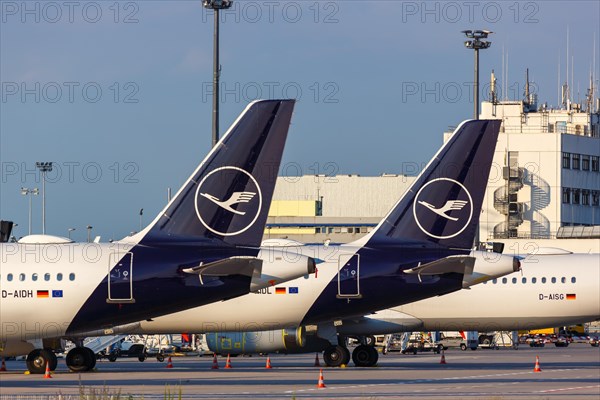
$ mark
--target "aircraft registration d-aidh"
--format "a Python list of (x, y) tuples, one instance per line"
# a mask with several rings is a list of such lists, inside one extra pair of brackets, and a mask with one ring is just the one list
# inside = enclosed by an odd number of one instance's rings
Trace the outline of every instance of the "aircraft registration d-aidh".
[[(291, 260), (295, 255), (306, 255), (320, 260), (315, 276), (302, 278), (235, 299), (141, 322), (141, 326), (132, 333), (183, 333), (242, 331), (259, 331), (318, 324), (319, 331), (327, 337), (335, 333), (335, 326), (340, 319), (362, 316), (383, 309), (455, 291), (489, 279), (513, 272), (521, 267), (514, 257), (472, 251), (477, 221), (496, 143), (500, 122), (479, 120), (464, 122), (437, 154), (391, 211), (370, 234), (356, 242), (337, 246), (332, 245), (312, 246), (278, 240), (263, 241), (263, 247), (281, 248)], [(341, 346), (331, 346), (325, 351), (328, 358), (341, 360), (350, 358), (348, 350)]]
[[(19, 243), (0, 243), (0, 323), (0, 355), (28, 354), (27, 365), (31, 372), (42, 373), (47, 362), (52, 370), (56, 367), (56, 358), (40, 339), (63, 337), (72, 338), (110, 333), (116, 327), (135, 323), (141, 320), (238, 296), (314, 272), (315, 261), (303, 255), (292, 262), (284, 261), (279, 250), (259, 249), (294, 105), (293, 99), (252, 102), (235, 122), (155, 220), (139, 234), (111, 243), (74, 243), (66, 239), (49, 236), (26, 237)], [(67, 354), (67, 365), (74, 370), (89, 370), (95, 364), (95, 356), (86, 347), (76, 347)], [(206, 195), (214, 197), (217, 201), (209, 200)]]

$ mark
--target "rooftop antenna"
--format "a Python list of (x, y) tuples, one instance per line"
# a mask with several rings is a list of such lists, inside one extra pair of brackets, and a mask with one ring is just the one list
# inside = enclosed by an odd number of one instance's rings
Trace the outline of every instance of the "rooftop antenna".
[(492, 104), (496, 104), (497, 103), (496, 86), (496, 80), (494, 72), (494, 70), (492, 69), (490, 81), (490, 95)]
[(528, 105), (530, 96), (529, 79), (529, 72), (527, 67), (526, 70), (526, 79), (524, 97), (525, 97), (525, 101)]

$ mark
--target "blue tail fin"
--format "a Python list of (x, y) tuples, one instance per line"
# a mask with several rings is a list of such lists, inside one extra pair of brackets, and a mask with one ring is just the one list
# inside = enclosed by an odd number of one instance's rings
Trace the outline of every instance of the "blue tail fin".
[(409, 189), (390, 212), (367, 238), (367, 245), (379, 243), (403, 241), (432, 243), (446, 247), (468, 249), (472, 247), (480, 215), (484, 193), (486, 188), (501, 121), (497, 120), (474, 120), (465, 122), (459, 126), (453, 135), (434, 157)]
[(212, 150), (159, 216), (141, 233), (145, 234), (141, 242), (150, 242), (158, 240), (192, 241), (215, 240), (232, 245), (258, 247), (262, 238), (269, 208), (273, 193), (295, 102), (291, 100), (266, 100), (252, 102)]

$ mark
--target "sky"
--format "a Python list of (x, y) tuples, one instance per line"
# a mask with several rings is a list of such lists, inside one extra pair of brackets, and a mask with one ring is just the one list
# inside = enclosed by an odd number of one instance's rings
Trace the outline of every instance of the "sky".
[[(359, 174), (363, 176), (409, 172), (403, 167), (426, 163), (442, 144), (442, 132), (473, 116), (473, 51), (465, 48), (463, 29), (491, 29), (491, 47), (480, 52), (481, 97), (486, 99), (490, 72), (494, 69), (503, 98), (521, 100), (527, 68), (540, 102), (558, 106), (558, 85), (567, 79), (567, 64), (574, 100), (584, 99), (592, 70), (600, 77), (600, 3), (596, 1), (269, 1), (240, 0), (221, 15), (221, 134), (251, 101), (258, 98), (298, 98), (283, 159), (281, 175), (324, 174)], [(144, 208), (141, 224), (150, 223), (165, 205), (169, 186), (175, 193), (207, 153), (211, 145), (213, 15), (198, 1), (0, 1), (0, 219), (18, 222), (14, 235), (18, 237), (28, 234), (28, 197), (21, 195), (21, 187), (42, 188), (35, 161), (54, 161), (55, 169), (46, 178), (46, 233), (67, 237), (69, 227), (75, 240), (86, 240), (86, 225), (93, 225), (92, 236), (101, 235), (103, 240), (118, 239), (140, 228), (140, 209)], [(41, 196), (32, 196), (32, 233), (41, 233)]]

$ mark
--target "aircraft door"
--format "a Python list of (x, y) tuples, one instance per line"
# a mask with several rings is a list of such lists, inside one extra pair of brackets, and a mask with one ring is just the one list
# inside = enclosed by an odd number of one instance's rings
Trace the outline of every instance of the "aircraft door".
[(133, 270), (133, 254), (129, 252), (127, 253), (113, 253), (109, 258), (109, 267), (108, 294), (107, 303), (134, 303), (132, 283), (133, 284), (132, 274)]
[(362, 296), (360, 292), (360, 259), (358, 254), (340, 254), (338, 261), (338, 291), (337, 298), (361, 298)]

